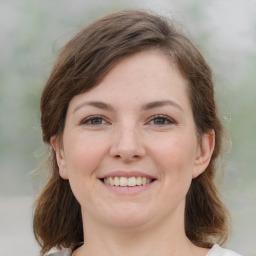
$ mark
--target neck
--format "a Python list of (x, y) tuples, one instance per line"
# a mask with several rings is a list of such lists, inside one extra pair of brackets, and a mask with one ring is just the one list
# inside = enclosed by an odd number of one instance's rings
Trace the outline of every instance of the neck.
[(84, 222), (85, 237), (84, 238), (85, 244), (75, 251), (74, 256), (91, 256), (95, 255), (110, 256), (120, 256), (118, 255), (126, 256), (130, 255), (137, 256), (149, 256), (153, 255), (170, 256), (182, 256), (205, 255), (205, 253), (199, 253), (195, 246), (189, 241), (185, 234), (183, 218), (179, 218), (178, 222), (176, 217), (174, 222), (171, 218), (167, 221), (164, 221), (155, 225), (146, 224), (147, 226), (132, 228), (125, 228), (111, 227), (100, 225), (93, 221)]

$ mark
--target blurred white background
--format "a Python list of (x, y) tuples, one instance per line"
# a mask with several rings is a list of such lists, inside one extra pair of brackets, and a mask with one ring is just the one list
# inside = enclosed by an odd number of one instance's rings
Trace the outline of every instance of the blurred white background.
[(199, 47), (214, 70), (216, 86), (216, 93), (225, 124), (231, 136), (233, 144), (231, 152), (225, 156), (226, 167), (224, 176), (220, 186), (223, 199), (231, 211), (233, 222), (233, 236), (226, 246), (244, 255), (251, 256), (256, 256), (255, 230), (256, 226), (256, 138), (255, 134), (256, 126), (256, 81), (256, 0), (206, 0), (202, 1), (180, 0), (131, 0), (127, 1), (117, 0), (88, 1), (84, 0), (71, 1), (65, 0), (60, 1), (18, 0), (0, 0), (0, 157), (0, 240), (1, 246), (0, 255), (39, 255), (39, 249), (34, 240), (31, 223), (32, 204), (46, 175), (31, 176), (31, 171), (37, 167), (43, 161), (44, 147), (41, 142), (40, 127), (39, 100), (42, 89), (61, 46), (83, 27), (96, 18), (115, 10), (126, 8), (138, 8), (149, 9), (174, 19), (193, 39)]

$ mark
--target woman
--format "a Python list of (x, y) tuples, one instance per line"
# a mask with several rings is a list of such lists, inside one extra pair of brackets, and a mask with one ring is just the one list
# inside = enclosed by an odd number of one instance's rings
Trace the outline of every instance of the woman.
[(51, 176), (41, 195), (36, 202), (34, 216), (34, 232), (44, 255), (52, 248), (64, 249), (52, 255), (79, 256), (102, 255), (177, 255), (181, 256), (198, 255), (239, 255), (220, 247), (229, 237), (228, 213), (220, 200), (214, 181), (216, 170), (216, 161), (221, 151), (223, 136), (223, 128), (216, 111), (211, 70), (200, 53), (190, 41), (163, 18), (143, 11), (121, 11), (107, 16), (95, 22), (76, 35), (64, 48), (55, 65), (41, 97), (41, 123), (44, 142), (51, 146), (50, 167)]

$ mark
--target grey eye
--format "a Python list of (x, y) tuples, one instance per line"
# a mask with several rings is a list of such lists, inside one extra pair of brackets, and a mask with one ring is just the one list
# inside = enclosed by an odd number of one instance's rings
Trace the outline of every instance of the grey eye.
[(170, 123), (169, 120), (168, 120), (165, 118), (156, 118), (153, 120), (154, 124), (158, 125), (162, 125), (165, 124)]
[(90, 116), (88, 117), (81, 122), (81, 124), (86, 125), (98, 125), (105, 124), (107, 123), (105, 119), (101, 116)]
[(166, 116), (158, 115), (156, 116), (155, 116), (151, 119), (149, 123), (155, 125), (159, 125), (159, 126), (163, 125), (174, 124), (174, 121), (170, 118)]
[(103, 119), (99, 117), (94, 117), (96, 118), (91, 118), (93, 119), (89, 120), (91, 124), (96, 124), (97, 125), (102, 124), (103, 120)]

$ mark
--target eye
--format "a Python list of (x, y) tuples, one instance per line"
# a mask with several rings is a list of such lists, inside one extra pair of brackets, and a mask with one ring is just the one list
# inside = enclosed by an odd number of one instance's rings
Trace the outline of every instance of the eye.
[(97, 125), (107, 124), (107, 122), (104, 118), (103, 116), (90, 116), (86, 118), (81, 121), (81, 124), (84, 125), (99, 126)]
[(159, 126), (163, 126), (168, 125), (175, 124), (175, 121), (169, 117), (164, 115), (157, 115), (153, 116), (149, 121), (149, 122), (146, 123)]

